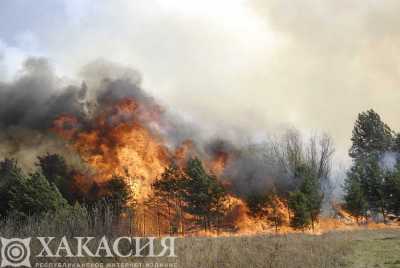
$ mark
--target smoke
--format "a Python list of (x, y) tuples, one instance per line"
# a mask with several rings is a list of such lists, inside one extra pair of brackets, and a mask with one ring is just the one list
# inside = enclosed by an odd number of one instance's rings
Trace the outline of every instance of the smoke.
[(232, 182), (234, 192), (242, 196), (247, 196), (251, 194), (263, 194), (274, 187), (278, 187), (282, 186), (287, 182), (284, 171), (280, 167), (269, 144), (253, 144), (241, 149), (236, 158), (227, 165), (224, 175)]
[(23, 166), (27, 167), (31, 167), (37, 154), (42, 154), (46, 152), (51, 148), (53, 152), (61, 152), (66, 155), (72, 155), (66, 149), (62, 142), (56, 139), (48, 131), (56, 115), (63, 113), (69, 113), (81, 116), (83, 111), (80, 102), (83, 93), (81, 88), (74, 86), (69, 86), (61, 89), (62, 82), (57, 78), (47, 60), (40, 58), (29, 58), (24, 64), (22, 69), (18, 74), (14, 81), (1, 83), (0, 86), (0, 121), (1, 135), (0, 152), (1, 157), (13, 157), (18, 159)]
[[(137, 122), (151, 132), (153, 136), (173, 153), (183, 145), (190, 145), (188, 157), (195, 156), (200, 157), (212, 172), (229, 183), (231, 191), (241, 197), (254, 193), (264, 193), (275, 187), (288, 189), (290, 182), (290, 175), (283, 168), (274, 150), (272, 140), (257, 142), (253, 140), (243, 141), (238, 133), (231, 129), (225, 129), (227, 135), (221, 138), (219, 130), (211, 134), (203, 131), (207, 121), (189, 121), (172, 112), (169, 106), (163, 105), (154, 97), (148, 94), (142, 87), (141, 74), (135, 70), (103, 60), (98, 60), (85, 65), (80, 72), (81, 80), (75, 82), (57, 76), (49, 62), (43, 58), (28, 58), (24, 64), (22, 69), (13, 81), (2, 83), (0, 87), (0, 118), (1, 130), (0, 157), (14, 157), (25, 167), (33, 167), (37, 157), (47, 152), (62, 154), (71, 164), (84, 168), (86, 164), (80, 158), (81, 154), (69, 146), (58, 134), (57, 129), (72, 133), (77, 130), (83, 133), (90, 133), (94, 129), (106, 138), (102, 141), (100, 136), (98, 142), (105, 142), (118, 152), (119, 141), (115, 141), (111, 133), (101, 133), (99, 118), (106, 113), (106, 131), (111, 131), (112, 126), (117, 126), (124, 122)], [(124, 110), (123, 105), (136, 106), (132, 109)], [(65, 121), (57, 121), (66, 116), (73, 119)], [(107, 152), (102, 151), (101, 154), (107, 162)], [(94, 142), (93, 147), (104, 145), (100, 143)], [(135, 102), (120, 102), (131, 98)], [(122, 108), (116, 108), (115, 103), (120, 103)], [(89, 148), (95, 152), (101, 148)]]
[[(184, 140), (196, 138), (195, 127), (188, 124), (168, 112), (141, 88), (141, 75), (135, 70), (128, 68), (103, 60), (94, 61), (84, 66), (80, 74), (83, 81), (74, 82), (58, 77), (46, 58), (28, 58), (13, 81), (0, 83), (0, 126), (1, 130), (0, 157), (16, 157), (24, 167), (32, 167), (37, 156), (49, 152), (57, 152), (65, 155), (70, 162), (79, 163), (79, 157), (66, 146), (51, 130), (54, 124), (55, 119), (63, 115), (68, 115), (78, 119), (80, 129), (91, 129), (93, 119), (117, 101), (127, 98), (135, 99), (140, 105), (135, 113), (136, 119), (157, 135), (165, 138), (168, 146), (174, 148)], [(130, 120), (123, 114), (118, 114), (108, 120)]]
[(251, 5), (255, 13), (264, 21), (265, 27), (278, 34), (283, 41), (283, 45), (276, 49), (271, 63), (266, 62), (263, 69), (259, 73), (266, 87), (271, 88), (272, 98), (278, 98), (287, 104), (288, 109), (279, 109), (282, 115), (276, 117), (285, 118), (290, 108), (295, 113), (293, 121), (301, 129), (308, 128), (323, 129), (332, 134), (339, 147), (340, 154), (344, 157), (350, 145), (350, 136), (352, 127), (357, 114), (362, 111), (373, 108), (381, 114), (390, 125), (396, 128), (400, 127), (397, 117), (400, 111), (397, 103), (400, 97), (400, 93), (397, 88), (400, 81), (398, 73), (399, 67), (400, 29), (395, 26), (399, 24), (400, 1), (391, 0), (378, 1), (372, 0), (326, 0), (322, 1), (302, 0), (250, 0)]
[(394, 171), (396, 167), (398, 159), (399, 159), (399, 154), (395, 152), (386, 152), (380, 157), (379, 162), (380, 168), (381, 168), (388, 171)]

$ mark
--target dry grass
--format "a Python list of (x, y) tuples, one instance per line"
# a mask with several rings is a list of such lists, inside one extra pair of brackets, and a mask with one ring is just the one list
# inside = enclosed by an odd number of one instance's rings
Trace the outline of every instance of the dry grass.
[[(125, 263), (129, 262), (144, 263), (177, 263), (176, 267), (188, 268), (227, 267), (231, 268), (238, 267), (291, 267), (400, 267), (400, 229), (380, 229), (376, 230), (338, 231), (319, 235), (301, 234), (275, 235), (236, 236), (226, 237), (195, 237), (177, 238), (176, 243), (176, 250), (177, 258), (140, 258), (129, 258), (75, 259), (59, 258), (54, 260), (32, 259), (33, 264), (37, 261), (46, 262), (50, 261), (72, 263), (94, 262), (99, 263)], [(100, 237), (104, 235), (111, 238), (123, 235), (136, 236), (134, 232), (127, 233), (127, 229), (116, 228), (109, 216), (104, 219), (104, 215), (93, 218), (83, 212), (71, 211), (62, 215), (50, 216), (40, 219), (30, 219), (21, 223), (12, 217), (0, 225), (0, 236), (11, 237), (44, 236), (66, 237), (81, 236), (91, 236)]]
[(328, 234), (320, 236), (305, 235), (299, 234), (291, 234), (282, 236), (261, 235), (257, 236), (226, 237), (214, 238), (189, 238), (181, 239), (178, 243), (177, 251), (179, 255), (178, 261), (179, 267), (288, 267), (342, 267), (345, 263), (345, 256), (349, 250), (347, 234)]

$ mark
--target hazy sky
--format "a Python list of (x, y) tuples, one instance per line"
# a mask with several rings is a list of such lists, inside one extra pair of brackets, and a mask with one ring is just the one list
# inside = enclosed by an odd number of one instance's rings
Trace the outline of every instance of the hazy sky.
[(400, 130), (400, 92), (398, 86), (400, 82), (400, 1), (394, 0), (211, 0), (43, 0), (39, 1), (19, 0), (1, 0), (0, 5), (0, 79), (10, 80), (19, 69), (22, 61), (28, 56), (47, 56), (59, 75), (78, 79), (81, 66), (99, 57), (133, 67), (143, 74), (144, 87), (163, 103), (187, 118), (200, 123), (206, 131), (218, 129), (223, 133), (228, 129), (235, 129), (248, 136), (261, 136), (275, 131), (276, 127), (290, 124), (307, 131), (314, 130), (326, 131), (334, 137), (340, 154), (344, 155), (348, 147), (353, 123), (358, 112), (371, 108), (376, 109), (391, 126)]

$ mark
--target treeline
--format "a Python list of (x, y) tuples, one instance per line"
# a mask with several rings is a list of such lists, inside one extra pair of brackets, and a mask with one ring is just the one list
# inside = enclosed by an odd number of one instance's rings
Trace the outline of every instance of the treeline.
[(123, 177), (114, 177), (108, 181), (102, 184), (89, 180), (75, 170), (67, 166), (64, 158), (57, 154), (48, 154), (37, 158), (36, 169), (33, 173), (26, 174), (19, 166), (15, 159), (5, 159), (0, 162), (0, 216), (5, 217), (10, 216), (24, 218), (42, 216), (48, 213), (55, 213), (59, 211), (86, 208), (84, 209), (92, 210), (100, 203), (113, 207), (113, 210), (117, 215), (130, 199), (130, 191)]
[[(315, 135), (306, 140), (297, 130), (289, 130), (280, 141), (265, 144), (262, 151), (263, 165), (272, 167), (276, 170), (271, 173), (271, 177), (265, 174), (266, 183), (259, 185), (255, 184), (251, 191), (241, 192), (230, 185), (229, 178), (227, 182), (207, 172), (204, 168), (201, 161), (195, 158), (188, 161), (186, 166), (182, 168), (172, 164), (153, 185), (153, 195), (148, 201), (149, 207), (156, 211), (157, 223), (162, 217), (167, 219), (170, 232), (185, 233), (185, 228), (192, 229), (198, 227), (208, 230), (219, 230), (227, 227), (226, 221), (230, 218), (233, 209), (230, 205), (230, 197), (240, 198), (249, 209), (250, 216), (263, 221), (278, 230), (281, 225), (289, 223), (295, 228), (303, 229), (314, 226), (318, 219), (325, 196), (324, 192), (329, 193), (329, 178), (333, 148), (332, 140), (326, 135)], [(243, 178), (243, 184), (252, 184), (251, 173), (248, 178)], [(291, 212), (288, 220), (286, 215), (289, 210)]]
[[(291, 130), (286, 132), (282, 139), (272, 143), (272, 149), (269, 154), (268, 158), (274, 159), (275, 164), (278, 168), (278, 172), (272, 186), (268, 191), (263, 193), (257, 192), (249, 195), (246, 199), (252, 215), (256, 217), (264, 218), (274, 226), (276, 230), (288, 220), (289, 225), (296, 229), (314, 228), (322, 209), (323, 203), (329, 200), (333, 191), (333, 186), (330, 181), (330, 177), (332, 158), (334, 151), (332, 139), (327, 135), (316, 135), (312, 136), (308, 139), (304, 139), (297, 130)], [(286, 206), (286, 210), (282, 208), (282, 204)], [(289, 214), (285, 216), (285, 212)]]
[(227, 191), (220, 181), (213, 175), (207, 172), (203, 166), (202, 162), (196, 158), (188, 159), (186, 166), (181, 168), (173, 164), (162, 174), (161, 178), (153, 183), (153, 192), (147, 203), (156, 208), (158, 217), (163, 213), (168, 222), (168, 233), (179, 233), (184, 234), (186, 225), (193, 224), (195, 226), (187, 226), (192, 228), (197, 226), (205, 230), (218, 229), (221, 225), (221, 221), (228, 209), (224, 204), (227, 197)]
[[(100, 203), (112, 208), (115, 218), (124, 217), (122, 211), (128, 207), (133, 213), (137, 231), (143, 234), (158, 233), (183, 234), (200, 230), (211, 231), (230, 228), (234, 231), (235, 204), (232, 199), (241, 200), (249, 209), (249, 216), (263, 221), (278, 230), (281, 225), (287, 224), (300, 229), (313, 227), (318, 218), (324, 200), (329, 199), (329, 178), (333, 148), (331, 139), (325, 135), (315, 135), (306, 140), (297, 130), (289, 130), (279, 141), (268, 143), (260, 150), (264, 166), (275, 170), (266, 175), (266, 183), (257, 185), (251, 176), (243, 178), (243, 185), (254, 185), (245, 192), (232, 186), (228, 178), (218, 178), (204, 167), (202, 161), (197, 158), (188, 159), (184, 167), (171, 164), (160, 177), (153, 181), (151, 195), (140, 202), (136, 202), (127, 183), (128, 179), (123, 177), (114, 177), (103, 183), (92, 181), (91, 176), (87, 176), (68, 166), (64, 158), (57, 154), (47, 154), (37, 158), (36, 169), (33, 173), (26, 174), (14, 159), (6, 159), (0, 162), (0, 214), (3, 218), (11, 215), (25, 218), (63, 211), (86, 209), (90, 215)], [(250, 150), (246, 153), (252, 155), (254, 151)], [(150, 220), (150, 213), (154, 216)]]
[[(68, 165), (63, 157), (57, 154), (47, 154), (37, 158), (36, 169), (31, 173), (24, 172), (13, 158), (0, 161), (0, 216), (5, 218), (11, 215), (22, 218), (85, 208), (89, 214), (98, 208), (99, 203), (111, 207), (116, 220), (127, 216), (122, 212), (128, 208), (134, 212), (137, 229), (142, 229), (141, 233), (146, 234), (151, 225), (157, 229), (157, 233), (183, 234), (201, 229), (207, 231), (230, 227), (235, 228), (230, 221), (235, 214), (233, 200), (243, 202), (248, 209), (249, 216), (262, 221), (278, 230), (283, 225), (289, 225), (297, 229), (314, 228), (320, 215), (323, 205), (329, 203), (333, 189), (330, 178), (332, 158), (334, 152), (333, 143), (328, 135), (313, 135), (306, 138), (296, 130), (289, 130), (279, 138), (265, 143), (261, 149), (252, 147), (239, 153), (261, 156), (263, 169), (257, 170), (258, 174), (265, 172), (265, 181), (254, 180), (251, 172), (244, 173), (242, 181), (230, 181), (228, 176), (217, 177), (205, 168), (199, 158), (189, 158), (183, 167), (172, 163), (161, 176), (154, 181), (150, 195), (140, 202), (136, 202), (127, 183), (128, 178), (115, 176), (102, 183), (97, 182)], [(400, 134), (394, 132), (384, 123), (376, 112), (370, 110), (359, 114), (353, 130), (352, 145), (349, 153), (353, 163), (344, 182), (344, 207), (359, 220), (377, 219), (381, 218), (385, 221), (400, 215)], [(237, 172), (244, 167), (243, 163), (235, 167)], [(247, 159), (242, 154), (239, 159)], [(151, 220), (149, 214), (153, 215)]]
[(382, 121), (380, 116), (373, 109), (359, 114), (354, 127), (351, 140), (352, 144), (349, 154), (352, 159), (352, 165), (347, 175), (344, 186), (345, 196), (344, 195), (345, 207), (350, 213), (356, 217), (357, 221), (361, 220), (366, 221), (372, 217), (379, 220), (379, 215), (385, 223), (390, 218), (400, 216), (400, 164), (399, 160), (400, 152), (400, 134), (395, 132), (386, 124)]

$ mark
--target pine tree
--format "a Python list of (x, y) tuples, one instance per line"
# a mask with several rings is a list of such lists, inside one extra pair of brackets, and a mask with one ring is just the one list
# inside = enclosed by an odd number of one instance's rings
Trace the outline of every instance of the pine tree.
[(48, 212), (54, 212), (61, 209), (68, 208), (69, 206), (66, 200), (62, 196), (54, 184), (50, 184), (44, 176), (39, 173), (35, 173), (27, 177), (23, 176), (18, 177), (14, 185), (10, 188), (9, 193), (11, 197), (9, 203), (11, 209), (22, 216), (41, 215)]
[(293, 212), (293, 216), (291, 219), (291, 223), (290, 221), (291, 226), (297, 229), (303, 229), (307, 227), (311, 224), (311, 213), (310, 213), (308, 200), (305, 194), (300, 191), (295, 191), (290, 193), (289, 198), (289, 207)]
[(289, 200), (289, 208), (293, 211), (294, 215), (292, 222), (292, 226), (299, 228), (303, 228), (311, 224), (313, 229), (320, 213), (322, 204), (323, 196), (321, 189), (320, 180), (313, 171), (312, 167), (307, 166), (305, 163), (299, 166), (298, 172), (298, 176), (302, 178), (302, 182), (299, 188), (290, 195)]
[(320, 214), (323, 197), (319, 180), (320, 179), (315, 176), (314, 177), (311, 173), (307, 175), (306, 175), (304, 179), (304, 181), (301, 187), (300, 186), (300, 191), (304, 194), (307, 200), (307, 207), (309, 211), (310, 220), (311, 222), (312, 228), (314, 231), (315, 223), (318, 219), (318, 215)]
[[(41, 172), (47, 180), (51, 183), (55, 184), (64, 198), (72, 205), (78, 201), (81, 201), (80, 195), (82, 195), (79, 190), (79, 187), (76, 187), (74, 177), (74, 171), (69, 168), (66, 163), (65, 158), (58, 154), (51, 154), (47, 153), (46, 155), (38, 157), (38, 161), (36, 164), (40, 169)], [(78, 190), (78, 192), (72, 190), (74, 189)]]
[(267, 212), (266, 211), (267, 204), (269, 200), (268, 199), (268, 194), (254, 193), (249, 195), (246, 198), (246, 202), (248, 209), (249, 207), (250, 215), (257, 218), (261, 218), (264, 217)]
[(9, 192), (10, 188), (19, 180), (23, 177), (23, 173), (16, 160), (14, 159), (10, 159), (6, 158), (6, 159), (0, 162), (0, 215), (4, 216), (7, 215), (10, 210), (10, 200), (12, 197)]
[[(353, 165), (348, 174), (348, 179), (346, 184), (344, 185), (346, 194), (345, 199), (346, 203), (345, 206), (356, 213), (355, 216), (360, 216), (367, 213), (367, 211), (374, 213), (381, 213), (385, 221), (387, 212), (388, 202), (388, 189), (386, 183), (386, 171), (381, 167), (379, 162), (383, 154), (391, 150), (396, 147), (396, 139), (393, 138), (393, 133), (387, 124), (382, 121), (379, 115), (372, 109), (358, 115), (352, 134), (352, 146), (349, 152), (350, 157), (353, 158)], [(365, 206), (364, 199), (367, 203), (367, 209)]]
[(392, 132), (388, 125), (383, 122), (380, 117), (375, 111), (371, 109), (365, 112), (359, 114), (354, 127), (351, 140), (352, 142), (352, 146), (349, 152), (350, 157), (354, 159), (361, 159), (367, 157), (372, 153), (381, 153), (387, 151), (391, 148), (392, 144)]
[(352, 215), (356, 217), (357, 223), (360, 218), (367, 216), (368, 205), (364, 191), (361, 183), (360, 172), (357, 166), (353, 166), (351, 170), (349, 171), (344, 184), (344, 188), (345, 196), (344, 194), (345, 205), (345, 209), (351, 213)]
[(184, 233), (184, 215), (182, 210), (183, 208), (183, 188), (184, 180), (188, 177), (184, 173), (179, 167), (172, 163), (162, 174), (160, 179), (156, 180), (152, 185), (154, 190), (150, 202), (151, 200), (153, 204), (157, 204), (157, 215), (159, 218), (160, 211), (166, 211), (166, 215), (169, 225), (169, 233), (172, 234), (180, 229), (180, 233)]
[(103, 190), (105, 193), (103, 198), (104, 198), (107, 203), (111, 204), (113, 208), (116, 215), (120, 214), (122, 208), (125, 207), (130, 199), (130, 192), (127, 184), (125, 178), (116, 176), (114, 176), (113, 178), (103, 184), (102, 186)]
[(386, 203), (387, 195), (386, 190), (387, 190), (385, 178), (385, 172), (380, 166), (379, 161), (379, 157), (376, 155), (370, 155), (368, 158), (356, 161), (353, 167), (349, 172), (349, 176), (357, 176), (361, 185), (362, 192), (365, 196), (364, 197), (367, 202), (368, 206), (368, 210), (376, 214), (381, 213), (385, 221), (386, 217), (387, 201)]
[(189, 160), (185, 172), (188, 178), (184, 181), (183, 188), (183, 200), (185, 201), (185, 205), (184, 209), (189, 213), (196, 216), (202, 220), (205, 231), (206, 230), (211, 227), (211, 221), (214, 219), (218, 219), (223, 212), (222, 203), (226, 194), (224, 188), (217, 179), (217, 178), (206, 173), (200, 160), (195, 158)]
[(396, 133), (394, 136), (392, 146), (392, 151), (399, 153), (400, 153), (400, 133)]
[(388, 211), (388, 213), (391, 213), (395, 215), (400, 215), (400, 165), (399, 162), (393, 171), (389, 171), (386, 173), (385, 180), (386, 205), (386, 207)]

